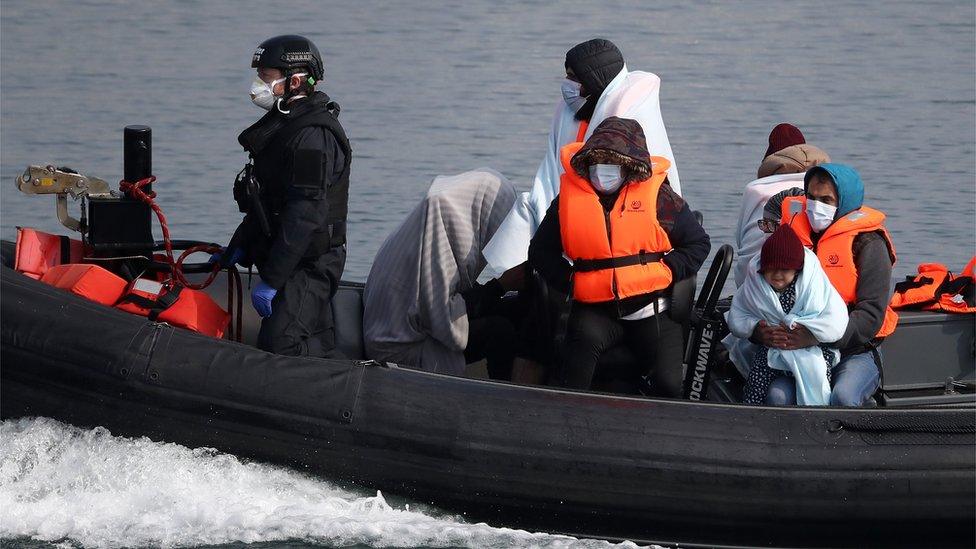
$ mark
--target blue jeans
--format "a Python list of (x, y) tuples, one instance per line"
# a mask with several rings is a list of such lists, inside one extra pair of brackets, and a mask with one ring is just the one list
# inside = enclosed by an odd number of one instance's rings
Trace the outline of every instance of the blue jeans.
[[(880, 381), (879, 371), (870, 350), (862, 353), (851, 355), (841, 361), (831, 372), (832, 390), (830, 400), (830, 406), (841, 406), (858, 407), (863, 406), (879, 387)], [(766, 399), (766, 404), (780, 406), (796, 404), (795, 380), (788, 376), (781, 376), (772, 381)]]

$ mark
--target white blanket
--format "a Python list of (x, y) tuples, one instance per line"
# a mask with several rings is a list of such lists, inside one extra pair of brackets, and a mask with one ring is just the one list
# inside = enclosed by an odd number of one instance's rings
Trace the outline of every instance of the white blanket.
[[(520, 193), (514, 206), (483, 252), (491, 268), (500, 273), (526, 261), (529, 243), (554, 198), (558, 195), (562, 170), (558, 151), (565, 145), (576, 141), (580, 122), (574, 119), (574, 113), (561, 99), (557, 106), (546, 154), (539, 167), (530, 193)], [(636, 120), (641, 124), (651, 155), (667, 157), (671, 162), (668, 179), (673, 190), (681, 195), (680, 181), (675, 161), (661, 114), (659, 97), (661, 80), (656, 74), (640, 71), (628, 72), (626, 65), (609, 84), (600, 97), (583, 140), (587, 139), (605, 118), (612, 116)]]
[[(732, 335), (723, 340), (734, 360), (751, 360), (757, 347), (748, 340), (758, 322), (763, 320), (772, 325), (781, 325), (794, 329), (799, 325), (805, 326), (819, 342), (835, 342), (843, 336), (848, 322), (848, 312), (845, 304), (825, 274), (816, 255), (810, 250), (804, 249), (804, 266), (796, 278), (796, 302), (789, 314), (783, 312), (778, 295), (759, 273), (759, 255), (750, 262), (745, 282), (734, 295), (731, 308), (725, 316)], [(797, 388), (797, 403), (801, 405), (828, 405), (830, 396), (830, 389), (825, 362), (820, 346), (815, 346), (794, 350), (768, 349), (769, 367), (793, 373)], [(743, 348), (733, 351), (732, 347), (741, 344)], [(834, 365), (840, 354), (835, 350)]]
[(745, 279), (747, 268), (753, 257), (759, 253), (764, 242), (769, 235), (760, 230), (757, 223), (763, 216), (763, 210), (770, 197), (784, 190), (791, 188), (803, 188), (804, 173), (790, 173), (770, 176), (752, 181), (746, 187), (743, 193), (742, 201), (736, 233), (736, 264), (734, 270), (734, 276), (736, 287), (740, 287)]

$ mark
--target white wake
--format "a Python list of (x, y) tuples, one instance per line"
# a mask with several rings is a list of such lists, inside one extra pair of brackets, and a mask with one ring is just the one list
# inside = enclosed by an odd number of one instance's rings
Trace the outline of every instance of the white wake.
[[(285, 468), (246, 462), (210, 449), (189, 449), (179, 445), (112, 436), (105, 428), (84, 430), (42, 417), (0, 422), (0, 538), (27, 538), (90, 547), (162, 546), (176, 547), (237, 542), (249, 543), (294, 540), (328, 546), (365, 545), (375, 547), (513, 547), (584, 548), (612, 547), (606, 542), (472, 524), (459, 519), (390, 506), (381, 494), (365, 496)], [(636, 547), (630, 542), (618, 546)]]

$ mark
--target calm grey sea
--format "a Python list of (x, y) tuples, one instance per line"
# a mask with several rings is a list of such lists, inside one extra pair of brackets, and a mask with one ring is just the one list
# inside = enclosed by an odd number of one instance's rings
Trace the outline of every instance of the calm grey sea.
[(630, 69), (656, 72), (662, 79), (662, 109), (687, 200), (702, 213), (714, 243), (732, 242), (742, 187), (753, 178), (773, 125), (791, 121), (836, 161), (855, 165), (867, 185), (866, 203), (886, 212), (899, 257), (896, 273), (909, 274), (919, 262), (942, 261), (958, 271), (973, 254), (976, 195), (976, 8), (972, 1), (700, 2), (673, 1), (471, 2), (345, 2), (49, 1), (3, 0), (0, 15), (0, 238), (13, 238), (18, 224), (59, 232), (53, 199), (20, 195), (13, 180), (29, 163), (56, 163), (115, 182), (122, 176), (122, 126), (141, 123), (153, 127), (156, 189), (175, 237), (226, 242), (241, 217), (231, 197), (232, 180), (246, 158), (235, 138), (262, 113), (249, 102), (250, 57), (256, 44), (272, 35), (295, 32), (312, 37), (325, 57), (325, 89), (342, 107), (341, 118), (354, 147), (347, 279), (363, 281), (378, 245), (421, 196), (434, 176), (490, 165), (527, 190), (543, 153), (568, 47), (592, 37), (608, 37), (620, 46)]
[(630, 68), (655, 72), (662, 77), (662, 109), (688, 201), (704, 212), (706, 227), (715, 242), (731, 242), (742, 187), (753, 178), (772, 125), (792, 121), (837, 161), (855, 165), (867, 184), (866, 202), (886, 212), (899, 255), (897, 272), (906, 274), (922, 261), (941, 261), (958, 270), (974, 252), (973, 210), (976, 204), (974, 3), (970, 2), (586, 2), (285, 2), (41, 2), (5, 0), (1, 7), (0, 237), (11, 238), (18, 224), (58, 230), (52, 199), (21, 196), (12, 181), (28, 163), (56, 162), (114, 182), (122, 176), (121, 128), (130, 123), (153, 127), (156, 187), (176, 237), (226, 242), (240, 218), (229, 189), (245, 158), (235, 136), (262, 113), (249, 102), (250, 56), (256, 44), (274, 33), (299, 32), (315, 39), (326, 60), (325, 90), (343, 106), (341, 118), (354, 146), (347, 279), (362, 280), (380, 242), (422, 195), (433, 176), (490, 165), (527, 189), (543, 153), (568, 47), (598, 35), (618, 43)]

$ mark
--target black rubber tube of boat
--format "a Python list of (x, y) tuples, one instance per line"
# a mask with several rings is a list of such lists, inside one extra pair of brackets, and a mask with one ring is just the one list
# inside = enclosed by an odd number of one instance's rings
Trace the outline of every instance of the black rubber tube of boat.
[(906, 416), (882, 417), (873, 416), (862, 419), (854, 420), (831, 420), (828, 424), (828, 431), (835, 432), (843, 430), (855, 432), (878, 433), (929, 433), (952, 434), (965, 434), (976, 433), (976, 423), (973, 419), (959, 416), (953, 416), (933, 418), (926, 418), (915, 416)]

